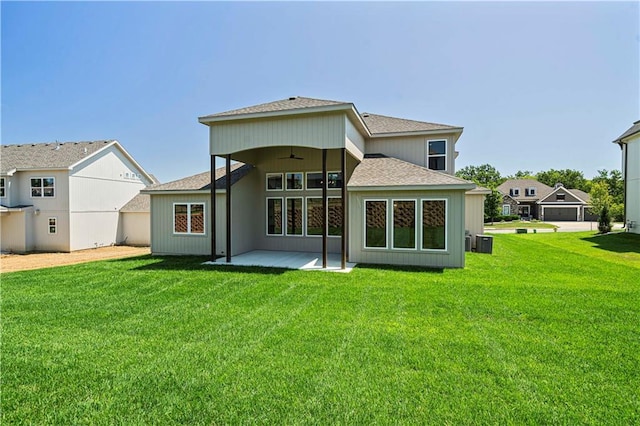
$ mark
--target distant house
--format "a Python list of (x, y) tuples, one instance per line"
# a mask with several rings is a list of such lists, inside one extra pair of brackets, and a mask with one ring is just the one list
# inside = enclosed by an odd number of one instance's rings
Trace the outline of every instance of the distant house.
[(316, 252), (325, 260), (327, 253), (341, 253), (343, 268), (346, 261), (438, 267), (464, 267), (465, 229), (475, 235), (483, 232), (483, 204), (486, 193), (471, 182), (455, 177), (455, 145), (463, 130), (459, 127), (358, 112), (352, 103), (297, 97), (201, 117), (199, 121), (209, 127), (210, 137), (209, 151), (212, 166), (216, 156), (224, 156), (227, 166), (162, 185), (153, 185), (142, 192), (151, 196), (151, 247), (153, 253), (223, 255), (230, 261), (232, 256), (254, 250)]
[(127, 239), (126, 235), (117, 235), (123, 228), (120, 216), (120, 209), (137, 195), (141, 189), (156, 181), (114, 140), (102, 141), (2, 145), (0, 161), (0, 247), (3, 252), (18, 252), (43, 251), (66, 252), (114, 244)]
[(574, 221), (595, 220), (596, 216), (589, 211), (590, 205), (590, 196), (581, 190), (565, 188), (561, 183), (556, 184), (553, 188), (534, 179), (509, 179), (496, 188), (503, 196), (502, 215), (518, 215), (523, 218), (550, 221)]
[(635, 122), (632, 126), (613, 142), (618, 144), (622, 151), (622, 166), (624, 182), (624, 201), (625, 207), (624, 214), (626, 227), (629, 232), (640, 233), (640, 120)]

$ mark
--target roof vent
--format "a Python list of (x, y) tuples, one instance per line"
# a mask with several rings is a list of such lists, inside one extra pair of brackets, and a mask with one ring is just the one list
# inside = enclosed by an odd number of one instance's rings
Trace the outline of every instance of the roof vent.
[(363, 112), (362, 117), (369, 117), (369, 113), (364, 113)]
[(554, 187), (554, 189), (556, 189), (565, 186), (561, 183), (556, 183)]
[(297, 96), (292, 96), (294, 97), (289, 97), (288, 100), (292, 101), (297, 99)]

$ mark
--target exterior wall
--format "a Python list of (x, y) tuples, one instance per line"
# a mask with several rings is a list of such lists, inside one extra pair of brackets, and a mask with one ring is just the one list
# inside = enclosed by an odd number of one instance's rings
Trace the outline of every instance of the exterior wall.
[(366, 154), (378, 153), (382, 154), (425, 167), (428, 165), (427, 152), (427, 144), (429, 140), (447, 140), (447, 169), (445, 172), (449, 174), (455, 174), (455, 148), (456, 134), (445, 134), (441, 135), (419, 136), (376, 138), (371, 139), (366, 142)]
[[(503, 196), (502, 201), (500, 209), (500, 213), (502, 214), (502, 206), (505, 205), (509, 205), (510, 207), (510, 215), (514, 215), (518, 214), (518, 203), (512, 198), (508, 196), (504, 195)], [(483, 217), (484, 215), (484, 209), (483, 211)]]
[(77, 168), (69, 178), (69, 211), (71, 219), (70, 224), (70, 250), (77, 250), (111, 245), (119, 242), (118, 233), (119, 210), (125, 204), (150, 182), (146, 180), (139, 169), (124, 156), (120, 150), (113, 146), (92, 157)]
[(625, 171), (626, 199), (626, 204), (625, 209), (627, 222), (633, 222), (633, 227), (628, 231), (640, 234), (640, 135), (637, 135), (624, 146), (626, 150), (627, 160), (626, 159), (627, 167)]
[[(465, 194), (463, 190), (455, 191), (373, 191), (350, 192), (349, 197), (349, 239), (348, 243), (349, 251), (349, 261), (363, 263), (406, 265), (413, 265), (438, 268), (453, 267), (451, 268), (464, 267), (465, 257), (464, 245), (465, 229)], [(412, 198), (419, 199), (426, 198), (443, 198), (447, 200), (447, 250), (442, 252), (402, 249), (364, 249), (364, 199), (385, 199), (389, 204), (395, 199), (410, 199)], [(419, 231), (416, 243), (420, 244), (421, 239)], [(419, 227), (420, 221), (416, 220)]]
[(33, 250), (33, 242), (32, 221), (34, 214), (32, 208), (28, 208), (22, 211), (16, 211), (8, 213), (3, 213), (0, 217), (0, 251), (4, 252), (23, 253)]
[(283, 146), (297, 146), (313, 148), (340, 148), (345, 147), (345, 114), (339, 113), (312, 116), (243, 120), (210, 125), (210, 155), (224, 155), (256, 148)]
[(10, 207), (19, 205), (17, 196), (19, 193), (19, 180), (11, 176), (2, 176), (5, 180), (5, 196), (0, 198), (0, 204), (7, 207)]
[(117, 239), (117, 243), (120, 244), (132, 246), (149, 246), (151, 241), (150, 232), (150, 212), (121, 212), (119, 215), (119, 219)]
[(346, 142), (346, 146), (349, 152), (360, 161), (363, 159), (365, 151), (365, 140), (361, 133), (360, 133), (347, 117), (345, 115)]
[(469, 231), (472, 236), (472, 247), (475, 247), (475, 236), (484, 234), (484, 200), (485, 196), (481, 194), (465, 194), (465, 230)]

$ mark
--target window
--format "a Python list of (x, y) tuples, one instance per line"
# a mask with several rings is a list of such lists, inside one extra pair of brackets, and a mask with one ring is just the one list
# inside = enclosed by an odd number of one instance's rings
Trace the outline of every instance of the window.
[(446, 200), (422, 200), (422, 249), (429, 250), (446, 250)]
[(328, 188), (331, 189), (338, 189), (342, 188), (343, 181), (341, 172), (329, 172), (328, 175)]
[(293, 173), (289, 172), (291, 173), (286, 173), (286, 190), (303, 190), (303, 173)]
[(387, 205), (385, 200), (365, 200), (365, 248), (387, 248), (387, 243), (386, 223), (387, 219)]
[(282, 218), (283, 220), (282, 211), (282, 198), (267, 198), (267, 235), (283, 235), (282, 224)]
[(327, 221), (328, 225), (327, 236), (342, 236), (342, 220), (343, 216), (342, 205), (342, 199), (339, 197), (328, 197), (328, 214)]
[(312, 236), (322, 236), (322, 198), (316, 197), (308, 197), (307, 200), (307, 235)]
[(283, 177), (282, 173), (270, 173), (268, 174), (267, 175), (267, 191), (281, 191), (283, 188), (283, 182), (282, 177)]
[(286, 233), (287, 235), (300, 236), (303, 234), (303, 199), (297, 197), (295, 198), (287, 198), (286, 201), (287, 205), (286, 210), (287, 224)]
[(536, 194), (536, 188), (534, 187), (529, 187), (526, 192), (528, 193), (525, 195), (531, 196), (535, 196)]
[(52, 217), (48, 218), (48, 234), (57, 234), (57, 218), (55, 217)]
[(31, 186), (31, 198), (40, 197), (54, 197), (55, 193), (55, 178), (52, 177), (48, 178), (30, 178)]
[(516, 197), (520, 195), (520, 189), (518, 188), (512, 188), (510, 191), (510, 195)]
[(174, 234), (198, 234), (203, 235), (205, 232), (205, 226), (204, 203), (184, 203), (180, 204), (174, 204)]
[(507, 216), (511, 214), (511, 206), (508, 204), (504, 204), (502, 207), (502, 215)]
[(0, 178), (0, 197), (5, 197), (5, 178), (3, 177), (4, 178)]
[(320, 172), (308, 172), (306, 175), (306, 186), (307, 190), (316, 189), (322, 189), (322, 173)]
[(416, 235), (415, 214), (416, 200), (393, 200), (393, 248), (403, 248), (416, 249)]
[(565, 201), (566, 194), (564, 193), (557, 193), (556, 196), (556, 200), (559, 201)]
[(428, 169), (446, 171), (446, 140), (434, 140), (432, 141), (428, 141)]

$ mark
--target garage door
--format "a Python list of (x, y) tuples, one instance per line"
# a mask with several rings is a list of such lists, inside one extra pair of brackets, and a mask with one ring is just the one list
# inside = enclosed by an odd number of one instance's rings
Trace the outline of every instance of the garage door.
[(544, 209), (544, 221), (577, 221), (577, 208), (550, 208), (548, 207)]

